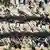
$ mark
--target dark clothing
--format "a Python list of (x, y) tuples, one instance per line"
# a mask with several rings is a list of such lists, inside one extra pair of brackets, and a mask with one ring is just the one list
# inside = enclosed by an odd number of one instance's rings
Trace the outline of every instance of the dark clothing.
[(43, 2), (41, 0), (39, 3), (39, 7), (43, 7)]
[(44, 1), (47, 5), (48, 1), (48, 0), (44, 0)]

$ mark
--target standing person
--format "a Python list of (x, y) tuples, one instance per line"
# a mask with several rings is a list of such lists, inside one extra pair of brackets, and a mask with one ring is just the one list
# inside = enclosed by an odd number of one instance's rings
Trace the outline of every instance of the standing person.
[(0, 3), (3, 4), (4, 2), (4, 0), (0, 0)]
[(25, 0), (19, 0), (19, 4), (24, 4), (25, 6)]
[(31, 7), (35, 6), (34, 5), (34, 0), (31, 0)]
[(45, 4), (49, 3), (48, 2), (48, 0), (44, 0)]
[(0, 4), (1, 2), (1, 0), (0, 0)]
[(10, 2), (10, 0), (3, 0), (3, 4), (6, 6), (9, 6)]
[(28, 4), (28, 0), (25, 0), (25, 4), (27, 5)]
[(16, 6), (19, 6), (19, 0), (16, 0), (16, 4), (15, 2)]
[(15, 5), (15, 0), (10, 0), (10, 3), (13, 5)]

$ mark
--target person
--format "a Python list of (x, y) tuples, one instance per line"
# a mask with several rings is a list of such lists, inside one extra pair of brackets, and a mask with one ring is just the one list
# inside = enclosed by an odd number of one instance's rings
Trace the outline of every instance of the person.
[(10, 10), (7, 9), (3, 12), (5, 12), (5, 16), (8, 17), (10, 16)]
[(3, 0), (3, 4), (6, 6), (9, 6), (10, 2), (10, 0)]
[(43, 2), (41, 0), (39, 3), (39, 7), (43, 7)]
[(50, 23), (49, 25), (49, 33), (50, 31)]
[(48, 0), (44, 0), (45, 4), (49, 3), (48, 2)]
[(2, 0), (0, 0), (0, 3), (2, 3)]
[(24, 4), (25, 6), (25, 0), (19, 0), (19, 4)]

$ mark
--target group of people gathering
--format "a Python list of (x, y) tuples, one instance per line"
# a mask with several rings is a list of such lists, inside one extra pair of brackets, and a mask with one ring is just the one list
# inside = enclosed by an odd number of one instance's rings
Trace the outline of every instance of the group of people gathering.
[[(6, 0), (0, 0), (0, 2), (6, 2), (7, 3), (7, 2), (10, 2), (9, 6), (5, 6), (6, 5), (0, 4), (1, 6), (0, 6), (0, 17), (2, 17), (6, 19), (7, 17), (16, 17), (16, 19), (17, 19), (17, 16), (22, 16), (18, 18), (21, 18), (24, 17), (27, 20), (27, 15), (29, 19), (29, 17), (32, 18), (32, 17), (37, 17), (38, 18), (38, 17), (41, 18), (42, 17), (42, 19), (41, 20), (37, 19), (37, 20), (31, 20), (31, 21), (28, 21), (24, 23), (17, 23), (17, 20), (15, 20), (13, 19), (13, 20), (9, 20), (12, 21), (13, 23), (10, 22), (4, 21), (3, 22), (0, 22), (0, 24), (1, 26), (0, 26), (0, 32), (14, 32), (14, 31), (18, 31), (18, 32), (32, 32), (33, 33), (33, 32), (43, 32), (44, 31), (50, 32), (50, 18), (49, 17), (50, 17), (50, 14), (48, 13), (48, 9), (46, 7), (47, 5), (50, 5), (49, 3), (50, 3), (49, 1), (50, 1), (50, 0), (10, 0), (10, 1), (7, 0), (7, 1)], [(7, 27), (5, 27), (6, 25)], [(22, 19), (19, 19), (22, 20)], [(17, 2), (15, 3), (15, 2)], [(17, 3), (19, 3), (17, 4)], [(6, 24), (4, 25), (4, 24)], [(6, 18), (5, 18), (6, 17)], [(14, 21), (14, 22), (13, 21)]]
[(9, 35), (9, 37), (0, 39), (0, 43), (2, 43), (0, 45), (5, 47), (3, 47), (3, 50), (9, 50), (7, 49), (16, 50), (29, 50), (27, 49), (32, 50), (38, 50), (39, 47), (40, 49), (41, 50), (41, 49), (45, 50), (45, 48), (48, 50), (50, 49), (49, 46), (50, 48), (50, 37), (49, 36), (47, 37), (43, 37), (45, 38), (40, 37), (28, 36), (13, 36), (12, 34), (11, 38)]
[(48, 22), (42, 21), (44, 20), (38, 21), (40, 20), (32, 21), (34, 20), (28, 22), (22, 23), (17, 23), (17, 21), (16, 21), (13, 23), (4, 21), (0, 22), (0, 32), (1, 34), (13, 32), (20, 32), (18, 33), (25, 32), (29, 32), (34, 34), (36, 32), (48, 32), (49, 34), (50, 30), (50, 23)]
[[(46, 7), (47, 5), (50, 5), (50, 0), (0, 0), (0, 11), (1, 13), (0, 14), (2, 16), (2, 14), (5, 15), (5, 10), (6, 10), (6, 12), (9, 12), (10, 15), (13, 16), (13, 15), (20, 16), (21, 15), (19, 12), (20, 11), (24, 12), (24, 14), (30, 15), (29, 16), (34, 16), (34, 15), (38, 17), (41, 17), (41, 15), (44, 15), (45, 16), (46, 13), (48, 13), (48, 9)], [(7, 5), (6, 7), (5, 5)], [(3, 1), (3, 4), (2, 4)], [(6, 4), (4, 5), (4, 4)], [(10, 10), (8, 11), (8, 10)], [(7, 16), (9, 16), (7, 15)], [(8, 4), (8, 5), (7, 5)], [(9, 5), (9, 6), (8, 5)], [(23, 13), (22, 14), (23, 14)]]
[[(46, 32), (50, 33), (50, 12), (47, 11), (50, 11), (49, 7), (50, 9), (50, 0), (0, 0), (0, 16), (1, 20), (0, 21), (0, 34), (4, 35), (3, 34), (5, 33), (20, 32), (18, 33), (23, 32), (23, 33), (26, 32), (26, 33), (29, 32), (33, 34), (36, 32)], [(11, 38), (10, 35), (7, 39), (7, 37), (3, 38), (2, 36), (2, 40), (0, 37), (0, 44), (1, 46), (3, 41), (4, 49), (5, 50), (36, 50), (36, 48), (41, 48), (41, 50), (45, 48), (43, 47), (48, 47), (46, 48), (50, 47), (50, 37), (40, 38), (42, 37), (36, 37), (30, 36), (32, 37), (28, 36), (20, 36), (22, 37), (18, 36), (20, 37), (16, 36), (18, 35), (14, 36), (16, 34), (14, 33), (14, 35), (13, 34)], [(21, 21), (22, 19), (21, 20), (22, 17), (25, 18), (26, 21), (22, 23), (18, 22), (20, 20), (9, 19), (8, 21), (8, 17), (14, 17), (12, 18), (16, 17), (14, 18), (19, 19), (19, 17)], [(32, 20), (29, 20), (28, 22), (27, 17), (30, 18), (28, 17), (32, 18)], [(34, 18), (36, 17), (39, 19), (33, 20), (33, 17)], [(48, 50), (50, 50), (49, 48)]]

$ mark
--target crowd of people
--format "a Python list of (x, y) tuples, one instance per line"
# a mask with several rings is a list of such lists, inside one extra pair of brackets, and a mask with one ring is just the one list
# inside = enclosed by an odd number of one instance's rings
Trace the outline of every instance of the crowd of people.
[(32, 33), (39, 32), (50, 32), (50, 23), (48, 22), (45, 23), (42, 19), (41, 23), (39, 20), (32, 21), (34, 20), (30, 21), (28, 21), (24, 23), (17, 23), (16, 19), (13, 23), (5, 21), (0, 22), (0, 32), (1, 34), (13, 32), (21, 32), (19, 33), (24, 32), (28, 32)]
[[(24, 23), (17, 23), (17, 21), (13, 19), (13, 21), (12, 22), (14, 21), (14, 23), (11, 23), (11, 22), (10, 23), (6, 21), (5, 22), (3, 21), (3, 22), (0, 22), (0, 24), (1, 26), (0, 26), (0, 31), (2, 34), (3, 32), (14, 32), (14, 31), (18, 31), (18, 32), (43, 32), (43, 31), (47, 31), (50, 32), (50, 18), (49, 18), (50, 14), (48, 13), (48, 9), (46, 8), (47, 5), (50, 5), (49, 3), (50, 3), (50, 1), (49, 0), (28, 0), (28, 1), (23, 0), (21, 1), (21, 0), (16, 0), (16, 4), (15, 4), (15, 1), (13, 2), (14, 1), (10, 2), (9, 6), (6, 6), (1, 3), (1, 6), (0, 6), (0, 17), (3, 17), (3, 18), (6, 17), (7, 18), (7, 17), (15, 17), (16, 16), (17, 17), (17, 16), (21, 16), (22, 17), (23, 16), (27, 20), (27, 17), (26, 16), (28, 16), (28, 19), (30, 15), (30, 18), (31, 18), (31, 15), (32, 17), (40, 17), (40, 18), (43, 17), (43, 19), (42, 20), (38, 20), (38, 19), (34, 21), (34, 20), (32, 20)], [(7, 3), (10, 1), (7, 1)], [(17, 4), (17, 2), (19, 3)], [(16, 6), (16, 4), (18, 5)], [(7, 26), (7, 27), (4, 27)], [(5, 3), (5, 1), (4, 2)]]
[[(50, 9), (47, 7), (50, 7), (50, 0), (14, 0), (16, 1), (12, 0), (7, 1), (9, 0), (7, 0), (3, 1), (5, 0), (0, 0), (0, 15), (1, 21), (0, 19), (0, 34), (4, 35), (2, 34), (7, 33), (17, 32), (21, 33), (21, 32), (25, 33), (29, 32), (34, 34), (36, 32), (49, 32), (50, 34), (50, 12), (47, 11), (50, 11)], [(11, 36), (7, 37), (3, 38), (4, 37), (0, 38), (0, 45), (4, 45), (4, 50), (36, 50), (36, 48), (39, 48), (44, 49), (46, 46), (46, 48), (50, 47), (50, 37), (41, 38), (41, 37), (26, 36), (22, 36), (20, 37), (19, 35), (19, 38), (16, 34), (16, 36), (12, 35), (14, 36), (9, 37)], [(21, 21), (22, 19), (20, 18), (24, 17), (25, 19), (26, 20), (27, 20), (27, 21), (23, 22), (23, 23), (18, 22), (18, 20), (17, 20), (12, 19), (14, 20), (10, 19), (8, 21), (8, 17), (16, 17), (16, 18), (17, 19), (18, 16), (19, 17)], [(32, 18), (30, 17), (35, 17), (39, 18), (39, 16), (41, 20), (37, 19), (35, 20), (31, 19), (33, 20), (29, 20), (28, 22), (27, 18), (27, 17), (30, 18), (28, 17)], [(3, 18), (5, 20), (2, 21)], [(42, 16), (42, 20), (41, 18)], [(48, 50), (50, 50), (49, 48)]]
[(43, 49), (47, 48), (49, 50), (50, 42), (50, 37), (49, 36), (47, 37), (41, 38), (43, 37), (39, 37), (27, 36), (15, 36), (17, 37), (13, 36), (11, 38), (9, 37), (0, 39), (0, 43), (2, 43), (0, 45), (5, 47), (2, 48), (9, 50), (8, 49), (14, 50), (12, 49), (17, 50), (29, 50), (27, 49), (32, 50), (36, 50), (38, 48)]
[[(37, 1), (37, 0), (23, 0), (21, 1), (21, 0), (15, 0), (15, 1), (14, 0), (7, 1), (7, 2), (3, 0), (3, 2), (5, 2), (5, 4), (7, 3), (9, 3), (9, 6), (8, 5), (5, 7), (5, 5), (4, 4), (0, 4), (0, 16), (4, 16), (5, 17), (6, 14), (9, 14), (7, 16), (11, 15), (12, 16), (16, 15), (16, 16), (20, 16), (21, 14), (18, 12), (21, 11), (30, 16), (34, 16), (34, 15), (38, 17), (41, 17), (41, 14), (42, 16), (45, 16), (45, 14), (48, 14), (48, 9), (46, 8), (47, 5), (50, 5), (49, 3), (50, 3), (50, 1), (48, 0), (45, 1), (45, 0), (44, 1), (43, 0), (39, 0)], [(16, 1), (16, 4), (15, 4)], [(11, 1), (11, 2), (10, 1)], [(9, 2), (10, 2), (10, 3)], [(18, 4), (17, 4), (18, 3)], [(24, 4), (25, 3), (25, 4)], [(17, 6), (16, 6), (17, 5)]]

